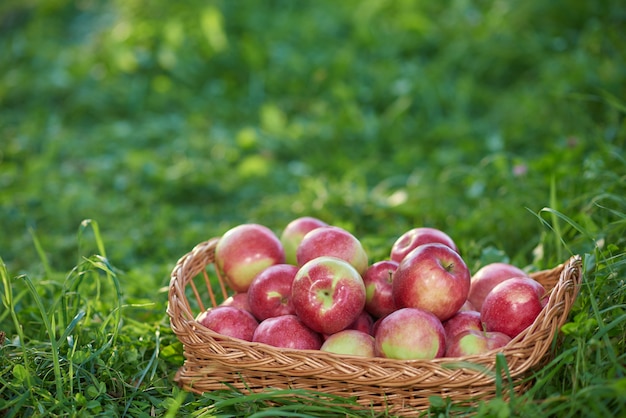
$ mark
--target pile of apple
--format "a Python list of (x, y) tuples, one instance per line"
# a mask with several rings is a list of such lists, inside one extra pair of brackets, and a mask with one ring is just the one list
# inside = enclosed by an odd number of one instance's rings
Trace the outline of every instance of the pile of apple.
[(437, 229), (424, 227), (414, 228), (402, 234), (392, 246), (389, 258), (369, 264), (368, 256), (359, 240), (346, 230), (311, 217), (301, 217), (290, 222), (279, 236), (263, 225), (251, 223), (239, 225), (227, 231), (219, 240), (215, 249), (215, 266), (222, 279), (235, 293), (217, 307), (211, 307), (197, 316), (197, 322), (222, 335), (284, 348), (322, 350), (340, 354), (401, 359), (429, 359), (480, 354), (503, 346), (531, 324), (548, 301), (545, 289), (518, 267), (504, 263), (487, 264), (472, 275), (450, 236)]

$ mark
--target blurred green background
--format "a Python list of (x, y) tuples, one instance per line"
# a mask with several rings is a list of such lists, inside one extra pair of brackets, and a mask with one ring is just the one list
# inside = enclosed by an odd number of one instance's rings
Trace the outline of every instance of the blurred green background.
[[(489, 257), (506, 258), (524, 266), (531, 263), (546, 267), (562, 260), (541, 246), (547, 229), (537, 213), (547, 205), (576, 219), (583, 213), (585, 226), (593, 232), (599, 193), (602, 206), (611, 208), (612, 196), (623, 196), (626, 79), (625, 10), (621, 1), (453, 1), (449, 2), (385, 1), (186, 1), (8, 0), (0, 8), (0, 255), (14, 273), (40, 268), (32, 238), (36, 235), (55, 269), (71, 269), (91, 241), (76, 239), (83, 219), (97, 219), (107, 245), (109, 259), (132, 279), (163, 286), (175, 261), (197, 243), (244, 222), (261, 222), (278, 232), (294, 217), (308, 214), (345, 227), (362, 239), (373, 259), (385, 257), (393, 241), (408, 228), (425, 225), (448, 231), (471, 262)], [(612, 222), (610, 209), (598, 222)]]

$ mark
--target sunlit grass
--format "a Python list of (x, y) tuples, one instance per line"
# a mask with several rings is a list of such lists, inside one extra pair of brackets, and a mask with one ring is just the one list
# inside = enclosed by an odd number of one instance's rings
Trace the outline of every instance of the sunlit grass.
[[(132, 404), (132, 397), (147, 376), (154, 377), (161, 339), (158, 324), (146, 325), (135, 321), (122, 319), (123, 312), (122, 295), (118, 274), (105, 257), (105, 248), (96, 222), (86, 221), (80, 229), (90, 226), (93, 230), (94, 242), (101, 254), (87, 256), (62, 280), (48, 268), (42, 277), (31, 278), (26, 275), (11, 278), (3, 263), (1, 272), (5, 312), (9, 313), (14, 325), (5, 331), (16, 338), (6, 342), (2, 349), (3, 368), (2, 379), (6, 399), (12, 401), (2, 408), (19, 416), (46, 413), (62, 415), (69, 413), (99, 413), (112, 409), (108, 403), (118, 398), (122, 402), (128, 402), (124, 411), (128, 410)], [(127, 345), (120, 341), (118, 333), (131, 330), (142, 341), (154, 346), (152, 353), (140, 352), (135, 343)], [(130, 368), (119, 367), (130, 360)], [(37, 248), (43, 249), (35, 238)], [(155, 333), (151, 339), (148, 332)], [(144, 356), (149, 357), (144, 365)]]

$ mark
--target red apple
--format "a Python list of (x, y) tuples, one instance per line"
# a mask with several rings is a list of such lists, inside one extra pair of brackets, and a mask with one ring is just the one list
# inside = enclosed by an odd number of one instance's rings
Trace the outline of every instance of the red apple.
[(413, 308), (401, 308), (382, 319), (376, 329), (375, 340), (376, 354), (381, 357), (406, 360), (413, 359), (430, 359), (441, 357), (445, 351), (445, 332), (441, 321), (433, 314), (424, 310)]
[(496, 331), (504, 333), (513, 338), (533, 323), (545, 304), (544, 298), (546, 293), (542, 285), (531, 278), (512, 278), (502, 282), (493, 288), (485, 298), (481, 309), (481, 319), (485, 326), (486, 331)]
[(371, 335), (375, 336), (376, 334), (376, 332), (380, 324), (385, 317), (381, 317), (381, 318), (376, 319), (373, 324), (372, 327)]
[(275, 264), (265, 269), (254, 278), (248, 289), (248, 304), (253, 315), (260, 321), (271, 317), (289, 314), (295, 314), (295, 310), (291, 302), (291, 289), (292, 283), (298, 270), (298, 266), (287, 264)]
[(482, 325), (480, 312), (476, 311), (459, 311), (454, 315), (443, 323), (446, 336), (446, 341), (450, 341), (452, 337), (461, 332), (469, 330), (483, 331), (483, 325)]
[(304, 216), (293, 220), (287, 224), (280, 237), (281, 242), (285, 251), (285, 259), (287, 263), (296, 265), (297, 263), (296, 254), (297, 248), (305, 235), (312, 230), (322, 226), (328, 226), (328, 224), (321, 220), (310, 216)]
[(261, 322), (254, 333), (252, 341), (263, 343), (273, 346), (283, 348), (317, 350), (321, 348), (322, 342), (322, 338), (320, 334), (312, 330), (308, 327), (295, 315), (283, 315), (281, 316), (269, 318)]
[(356, 320), (364, 309), (365, 299), (365, 288), (362, 278), (356, 269), (346, 261), (335, 257), (323, 256), (309, 261), (300, 268), (292, 284), (292, 302), (299, 318), (308, 326), (319, 333), (332, 334), (346, 328)]
[[(368, 334), (373, 335), (373, 328), (374, 320), (370, 314), (364, 310), (363, 310), (356, 320), (345, 328), (346, 329), (357, 330)], [(330, 336), (335, 334), (322, 334), (325, 341)]]
[(320, 350), (339, 354), (343, 354), (360, 356), (365, 357), (375, 357), (375, 344), (374, 337), (367, 333), (353, 329), (345, 329), (329, 336), (321, 346)]
[(432, 243), (419, 246), (409, 253), (400, 263), (393, 275), (392, 291), (395, 303), (399, 307), (407, 307), (423, 309), (434, 313), (441, 321), (445, 321), (456, 313), (466, 301), (470, 284), (470, 273), (464, 261), (458, 253), (448, 246), (438, 243)]
[(297, 249), (296, 256), (298, 265), (301, 266), (314, 259), (321, 256), (332, 256), (343, 260), (349, 263), (361, 274), (368, 268), (368, 257), (360, 241), (353, 235), (344, 229), (334, 226), (326, 226), (313, 229), (304, 236)]
[(221, 303), (220, 306), (230, 306), (241, 309), (251, 312), (250, 307), (248, 303), (248, 296), (246, 292), (242, 292), (240, 293), (236, 293), (230, 296)]
[(501, 262), (495, 262), (483, 266), (472, 275), (470, 282), (470, 289), (468, 299), (472, 304), (476, 310), (481, 311), (483, 301), (487, 294), (498, 284), (507, 279), (515, 277), (529, 277), (524, 271), (513, 265)]
[(421, 245), (432, 243), (441, 243), (451, 248), (458, 253), (458, 249), (451, 237), (442, 231), (434, 228), (424, 227), (420, 227), (418, 228), (414, 228), (401, 235), (393, 244), (390, 254), (390, 259), (399, 263), (409, 253), (414, 249)]
[(502, 332), (488, 332), (473, 330), (466, 330), (454, 336), (447, 341), (446, 357), (457, 357), (482, 354), (488, 351), (505, 346), (512, 338)]
[(371, 315), (367, 311), (363, 310), (354, 322), (349, 325), (346, 329), (350, 329), (357, 330), (370, 334), (372, 334), (372, 329), (374, 321)]
[(249, 341), (251, 341), (254, 333), (259, 323), (250, 312), (230, 306), (219, 306), (217, 307), (208, 309), (197, 316), (196, 321), (202, 325), (222, 335)]
[[(459, 310), (460, 311), (479, 311), (474, 306), (469, 300), (466, 300)], [(470, 290), (471, 288), (471, 283), (470, 285)]]
[(269, 266), (286, 262), (284, 250), (277, 236), (267, 227), (257, 224), (241, 224), (227, 231), (219, 240), (215, 249), (215, 264), (221, 276), (230, 288), (237, 292), (246, 292), (255, 276)]
[(389, 260), (383, 260), (375, 263), (370, 266), (363, 275), (363, 279), (366, 289), (366, 300), (365, 307), (366, 311), (377, 318), (387, 315), (397, 309), (392, 292), (392, 282), (393, 274), (396, 270), (399, 264), (395, 261)]

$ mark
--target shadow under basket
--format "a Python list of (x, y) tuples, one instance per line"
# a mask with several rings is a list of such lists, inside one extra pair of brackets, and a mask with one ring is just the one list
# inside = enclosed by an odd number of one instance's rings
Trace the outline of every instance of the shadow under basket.
[(517, 395), (526, 391), (532, 383), (532, 374), (547, 363), (554, 352), (560, 327), (565, 323), (572, 305), (576, 299), (582, 278), (582, 264), (580, 256), (576, 255), (557, 267), (530, 274), (550, 292), (549, 301), (533, 324), (504, 347), (483, 355), (427, 360), (399, 360), (341, 355), (319, 351), (276, 348), (265, 344), (248, 342), (220, 335), (197, 323), (194, 318), (207, 307), (219, 305), (229, 294), (214, 266), (214, 251), (219, 238), (214, 238), (199, 244), (179, 260), (172, 272), (169, 293), (168, 313), (172, 329), (183, 345), (185, 361), (176, 374), (175, 380), (183, 389), (198, 393), (234, 388), (244, 393), (258, 392), (273, 389), (304, 389), (350, 399), (346, 406), (405, 416), (417, 415), (429, 407), (429, 397), (434, 396), (466, 404), (472, 404), (495, 397), (498, 393), (497, 382), (503, 381), (505, 389), (501, 395), (508, 399), (507, 389), (511, 387)]

